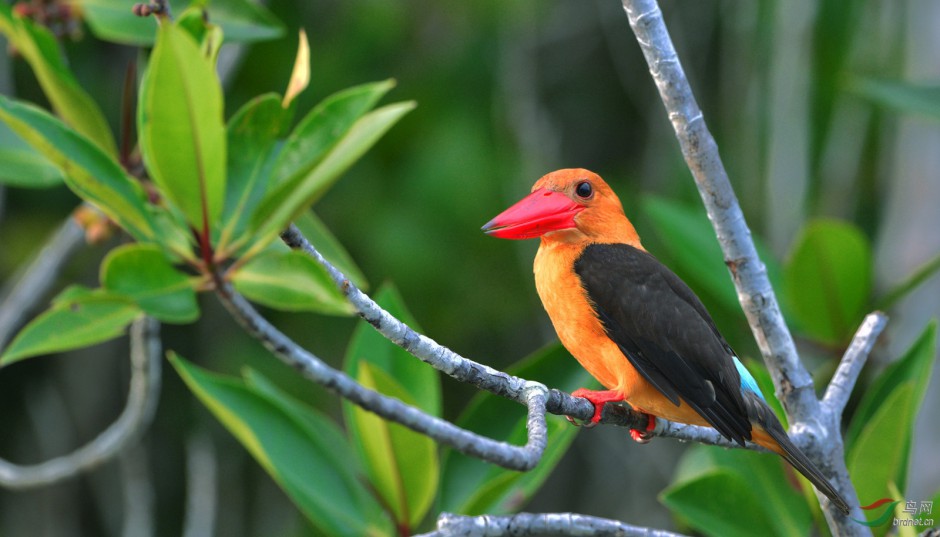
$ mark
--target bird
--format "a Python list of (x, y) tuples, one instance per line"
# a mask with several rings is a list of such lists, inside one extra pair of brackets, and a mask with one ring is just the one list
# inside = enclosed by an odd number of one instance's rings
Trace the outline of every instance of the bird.
[(728, 440), (743, 446), (748, 440), (779, 455), (803, 475), (843, 513), (849, 514), (849, 504), (811, 460), (794, 444), (768, 404), (757, 383), (719, 331), (706, 308), (687, 284), (643, 247), (637, 232), (626, 216), (618, 196), (600, 176), (588, 170), (575, 168), (557, 170), (541, 177), (526, 196), (484, 225), (482, 229), (489, 236), (507, 239), (541, 238), (534, 264), (536, 290), (563, 346), (606, 390), (577, 389), (571, 395), (588, 399), (596, 407), (590, 424), (598, 424), (605, 403), (626, 401), (632, 408), (649, 416), (645, 431), (630, 430), (633, 439), (644, 443), (651, 438), (657, 417), (679, 423), (712, 427)]

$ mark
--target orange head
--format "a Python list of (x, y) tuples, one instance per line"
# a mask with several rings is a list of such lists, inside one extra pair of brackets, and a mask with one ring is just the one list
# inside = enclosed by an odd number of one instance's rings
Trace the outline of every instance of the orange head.
[(619, 198), (601, 177), (585, 169), (563, 169), (546, 174), (535, 183), (530, 194), (494, 218), (481, 228), (489, 235), (509, 239), (524, 239), (541, 237), (543, 241), (560, 241), (570, 243), (626, 243), (639, 247), (639, 239), (635, 230), (625, 215)]

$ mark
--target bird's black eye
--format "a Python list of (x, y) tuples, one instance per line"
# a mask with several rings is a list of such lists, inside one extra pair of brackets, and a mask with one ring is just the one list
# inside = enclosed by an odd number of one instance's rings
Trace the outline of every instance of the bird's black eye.
[(587, 199), (591, 197), (593, 193), (593, 188), (591, 184), (587, 181), (582, 181), (576, 185), (575, 192), (577, 196), (583, 199)]

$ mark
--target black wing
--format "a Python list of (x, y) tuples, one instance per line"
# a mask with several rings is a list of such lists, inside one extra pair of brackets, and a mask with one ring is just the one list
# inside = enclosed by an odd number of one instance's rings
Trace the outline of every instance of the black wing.
[(585, 248), (574, 267), (598, 317), (608, 334), (639, 373), (676, 405), (683, 399), (725, 437), (742, 445), (751, 438), (751, 426), (740, 388), (740, 378), (733, 361), (734, 353), (718, 331), (701, 301), (681, 279), (647, 252), (624, 244), (592, 244)]

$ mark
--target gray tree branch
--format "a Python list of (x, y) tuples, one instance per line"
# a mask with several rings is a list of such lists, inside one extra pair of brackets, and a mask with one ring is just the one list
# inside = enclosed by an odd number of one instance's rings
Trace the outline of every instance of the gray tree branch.
[[(775, 384), (777, 394), (791, 419), (794, 440), (809, 457), (819, 464), (851, 504), (859, 505), (845, 465), (839, 424), (823, 411), (816, 397), (811, 376), (799, 360), (794, 342), (782, 316), (765, 268), (758, 256), (748, 228), (720, 157), (717, 145), (707, 128), (666, 28), (660, 8), (655, 0), (622, 0), (622, 4), (666, 109), (686, 161), (692, 173), (720, 243), (742, 306)], [(853, 522), (820, 497), (830, 527), (836, 535), (871, 535), (869, 528)], [(862, 517), (857, 506), (852, 513), (857, 518)]]
[(159, 325), (155, 320), (145, 317), (133, 322), (131, 329), (131, 377), (126, 406), (116, 421), (92, 441), (69, 454), (34, 465), (21, 466), (0, 458), (0, 485), (13, 489), (24, 489), (49, 485), (92, 469), (113, 458), (136, 441), (152, 419), (159, 396), (161, 368), (161, 347), (159, 337)]
[(217, 295), (228, 310), (245, 330), (261, 341), (270, 351), (309, 379), (383, 418), (400, 424), (465, 454), (514, 470), (525, 471), (534, 467), (540, 459), (547, 442), (545, 407), (550, 392), (543, 384), (528, 382), (518, 388), (528, 410), (527, 428), (528, 440), (523, 447), (490, 439), (463, 429), (447, 421), (425, 413), (418, 408), (364, 387), (343, 372), (335, 370), (311, 353), (298, 345), (263, 318), (244, 297), (238, 294), (220, 276), (217, 280)]
[(598, 537), (683, 537), (682, 534), (626, 524), (618, 521), (573, 513), (548, 513), (540, 514), (522, 513), (506, 516), (497, 516), (485, 515), (473, 517), (442, 513), (437, 522), (437, 530), (414, 537), (486, 537), (567, 536), (576, 535)]
[(837, 420), (841, 420), (842, 414), (861, 371), (876, 341), (888, 322), (887, 316), (881, 312), (873, 312), (866, 316), (862, 324), (854, 336), (828, 386), (821, 403), (823, 411), (834, 415)]

